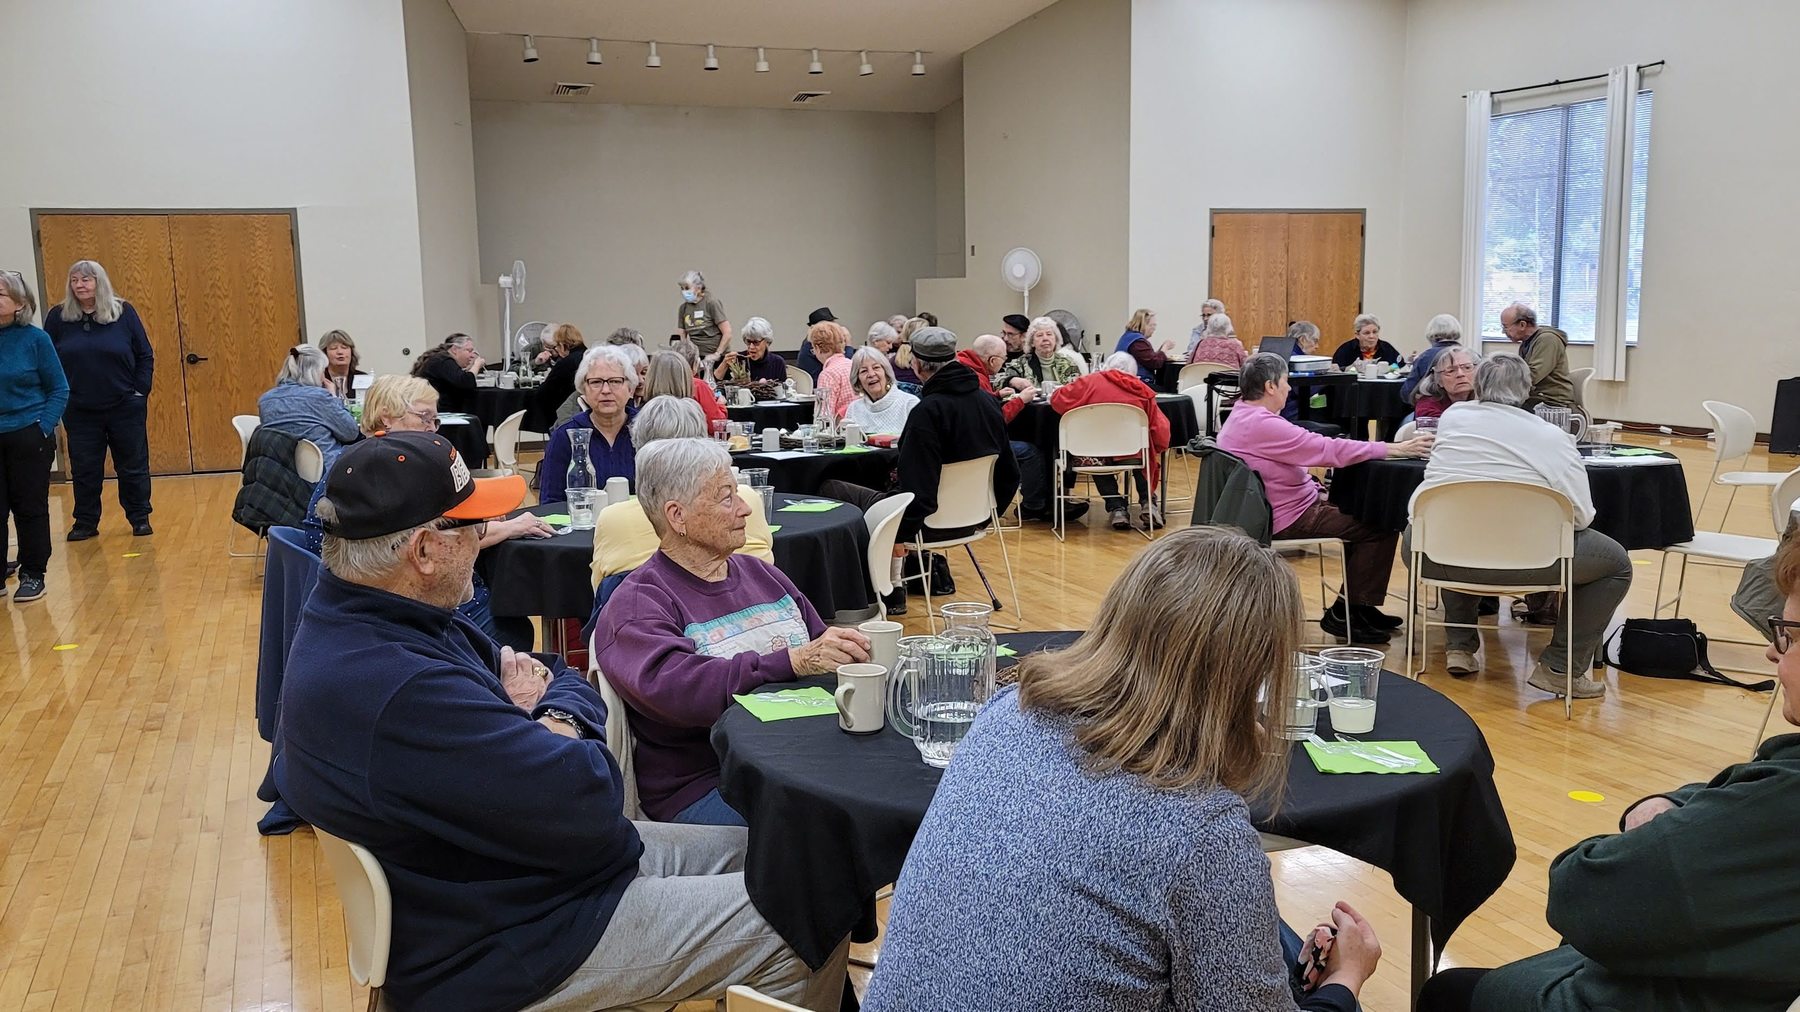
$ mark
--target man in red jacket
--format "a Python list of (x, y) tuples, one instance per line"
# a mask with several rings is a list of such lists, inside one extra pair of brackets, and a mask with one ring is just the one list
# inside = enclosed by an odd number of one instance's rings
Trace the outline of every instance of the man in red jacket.
[[(1132, 405), (1144, 411), (1149, 424), (1151, 458), (1148, 482), (1142, 470), (1133, 473), (1143, 506), (1139, 515), (1145, 529), (1163, 521), (1160, 511), (1150, 505), (1150, 492), (1160, 484), (1160, 457), (1168, 449), (1171, 434), (1170, 423), (1157, 404), (1155, 393), (1136, 376), (1136, 361), (1128, 353), (1116, 353), (1105, 361), (1100, 370), (1058, 387), (1050, 397), (1050, 406), (1060, 415), (1079, 407), (1101, 403), (1118, 403)], [(1112, 526), (1121, 530), (1130, 529), (1131, 523), (1115, 477), (1111, 475), (1095, 475), (1094, 484), (1103, 496)]]
[[(992, 379), (1005, 362), (1008, 352), (1005, 340), (993, 335), (981, 335), (974, 340), (971, 347), (957, 352), (955, 361), (968, 367), (976, 376), (981, 389), (999, 399), (1003, 419), (1009, 426), (1040, 393), (1036, 387), (995, 391)], [(1032, 443), (1010, 440), (1020, 471), (1020, 518), (1027, 521), (1050, 521), (1053, 515), (1049, 498), (1049, 463)], [(1070, 503), (1065, 510), (1066, 519), (1079, 519), (1089, 507), (1084, 503)]]

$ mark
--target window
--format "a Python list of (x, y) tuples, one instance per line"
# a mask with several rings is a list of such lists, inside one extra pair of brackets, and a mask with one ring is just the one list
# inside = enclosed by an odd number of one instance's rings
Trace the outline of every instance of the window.
[[(1535, 307), (1541, 323), (1566, 331), (1572, 343), (1594, 341), (1604, 173), (1605, 99), (1494, 116), (1490, 127), (1482, 330), (1484, 336), (1499, 340), (1499, 312), (1515, 300)], [(1652, 113), (1652, 91), (1641, 91), (1638, 98), (1630, 198), (1626, 332), (1629, 343), (1637, 336), (1649, 135)]]

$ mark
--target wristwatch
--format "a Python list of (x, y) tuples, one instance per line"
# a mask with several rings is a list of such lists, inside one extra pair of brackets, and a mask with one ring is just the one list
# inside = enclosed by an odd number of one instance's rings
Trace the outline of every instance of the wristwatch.
[(577, 731), (577, 737), (585, 739), (588, 735), (587, 729), (582, 720), (570, 712), (556, 708), (547, 708), (542, 711), (542, 716), (546, 716), (569, 725)]

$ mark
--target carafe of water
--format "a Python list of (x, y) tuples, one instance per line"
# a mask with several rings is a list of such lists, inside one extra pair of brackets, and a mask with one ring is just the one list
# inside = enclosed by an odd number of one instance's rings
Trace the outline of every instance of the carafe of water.
[(567, 432), (571, 443), (571, 460), (566, 473), (565, 495), (568, 503), (572, 527), (578, 530), (592, 530), (596, 522), (598, 491), (596, 487), (596, 474), (588, 451), (593, 430), (573, 427)]
[(996, 690), (997, 644), (989, 625), (993, 608), (987, 604), (971, 602), (958, 602), (944, 605), (940, 612), (945, 624), (944, 637), (979, 659), (982, 665), (982, 674), (976, 698), (977, 703), (985, 703)]
[(974, 719), (981, 703), (976, 698), (986, 674), (982, 658), (948, 636), (919, 636), (900, 639), (898, 664), (890, 679), (888, 721), (900, 733), (912, 739), (926, 764), (939, 768), (947, 767)]

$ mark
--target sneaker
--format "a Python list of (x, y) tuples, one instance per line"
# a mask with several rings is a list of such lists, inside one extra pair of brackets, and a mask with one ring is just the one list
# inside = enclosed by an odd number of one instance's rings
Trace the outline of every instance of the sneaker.
[(90, 539), (96, 537), (98, 533), (97, 528), (80, 525), (75, 525), (68, 530), (66, 540), (70, 542), (76, 542)]
[(1155, 527), (1166, 527), (1166, 521), (1160, 510), (1144, 507), (1140, 513), (1140, 523), (1144, 530), (1151, 530)]
[(1115, 530), (1129, 530), (1133, 527), (1126, 510), (1121, 508), (1108, 511), (1108, 516), (1111, 527)]
[[(1538, 663), (1527, 683), (1556, 697), (1562, 697), (1565, 693), (1566, 679), (1564, 674), (1555, 672), (1543, 663)], [(1573, 699), (1586, 699), (1602, 697), (1606, 690), (1605, 684), (1584, 674), (1574, 679), (1573, 686)]]
[(1446, 668), (1451, 675), (1457, 677), (1467, 677), (1479, 673), (1482, 669), (1482, 662), (1478, 651), (1471, 651), (1449, 650), (1446, 655)]
[(16, 561), (6, 563), (5, 572), (5, 578), (10, 578), (18, 571), (20, 564)]
[(153, 529), (147, 520), (136, 522), (132, 524), (132, 535), (138, 537), (148, 536), (153, 534)]
[(907, 613), (906, 599), (907, 593), (904, 587), (897, 586), (892, 593), (882, 598), (882, 603), (888, 616), (901, 616)]
[(14, 601), (21, 603), (34, 601), (42, 597), (45, 592), (44, 576), (21, 571), (18, 588), (14, 595)]

